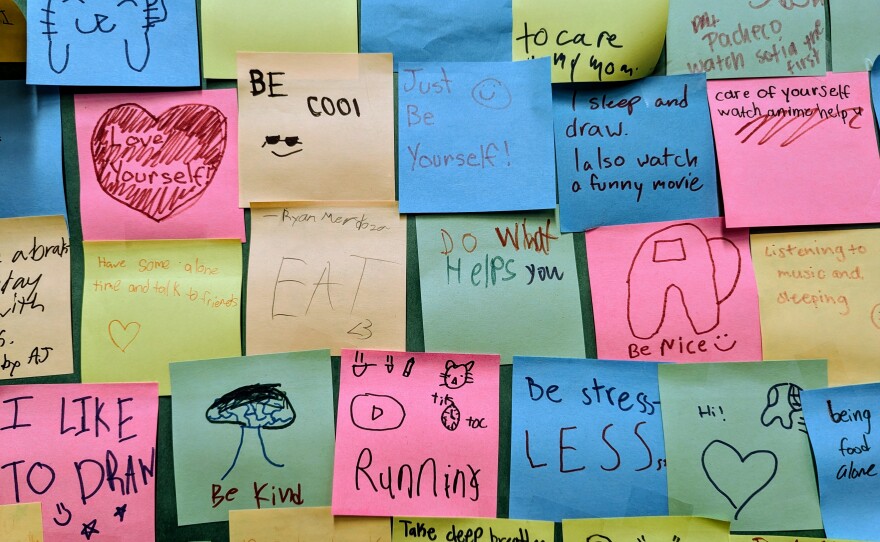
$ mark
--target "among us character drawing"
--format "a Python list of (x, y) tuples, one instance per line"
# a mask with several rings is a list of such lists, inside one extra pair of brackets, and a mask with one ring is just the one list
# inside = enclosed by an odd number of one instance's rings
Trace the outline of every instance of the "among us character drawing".
[(462, 387), (466, 384), (473, 382), (473, 375), (471, 371), (475, 363), (473, 360), (462, 364), (457, 364), (452, 360), (447, 360), (445, 367), (445, 371), (439, 375), (444, 380), (440, 387), (446, 387), (450, 389), (457, 389)]
[(807, 433), (802, 410), (801, 396), (802, 388), (794, 383), (780, 383), (769, 387), (767, 394), (767, 404), (761, 414), (761, 422), (764, 427), (771, 427), (777, 423), (784, 429), (789, 430), (795, 428), (803, 433)]
[(659, 333), (664, 324), (670, 303), (680, 302), (694, 332), (702, 335), (713, 330), (720, 324), (720, 305), (733, 294), (741, 274), (741, 256), (735, 244), (724, 237), (709, 238), (696, 224), (682, 223), (665, 227), (651, 234), (643, 240), (634, 257), (627, 278), (628, 291), (627, 312), (628, 323), (633, 336), (642, 339), (650, 339)]
[(277, 152), (273, 149), (270, 148), (271, 153), (277, 157), (286, 157), (301, 152), (302, 148), (295, 149), (296, 146), (303, 145), (303, 143), (298, 136), (289, 136), (283, 137), (279, 135), (267, 135), (261, 147), (262, 149), (268, 145), (271, 147), (277, 145), (282, 142), (286, 145), (289, 150), (287, 152), (281, 147), (281, 152)]
[(34, 0), (44, 3), (40, 25), (45, 29), (41, 32), (49, 41), (48, 54), (49, 67), (59, 75), (66, 70), (71, 61), (77, 62), (77, 48), (87, 40), (95, 42), (101, 46), (105, 45), (110, 54), (124, 55), (128, 67), (135, 72), (142, 72), (148, 64), (151, 50), (149, 33), (152, 28), (167, 19), (165, 0)]
[(262, 384), (258, 383), (237, 388), (214, 400), (206, 411), (205, 416), (209, 423), (218, 424), (232, 424), (240, 426), (240, 437), (237, 449), (231, 465), (220, 480), (225, 479), (235, 467), (248, 434), (256, 434), (262, 455), (266, 462), (276, 467), (284, 467), (284, 465), (271, 460), (266, 451), (262, 430), (278, 430), (292, 426), (297, 416), (286, 393), (280, 389), (280, 384)]

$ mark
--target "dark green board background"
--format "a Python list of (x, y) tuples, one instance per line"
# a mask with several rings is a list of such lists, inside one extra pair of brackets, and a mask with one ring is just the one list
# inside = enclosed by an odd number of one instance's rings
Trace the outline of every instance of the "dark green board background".
[[(84, 93), (163, 91), (159, 89), (61, 87), (62, 124), (64, 175), (71, 249), (71, 285), (74, 368), (74, 374), (16, 380), (8, 383), (22, 384), (35, 383), (75, 383), (80, 381), (80, 343), (83, 271), (82, 233), (80, 223), (78, 155), (74, 121), (73, 95)], [(210, 540), (214, 542), (228, 542), (228, 524), (224, 522), (178, 527), (175, 492), (171, 423), (171, 397), (161, 397), (159, 403), (156, 485), (156, 541), (182, 542)], [(418, 280), (419, 272), (414, 219), (408, 222), (407, 249), (407, 327), (406, 346), (408, 351), (424, 351), (420, 289)], [(501, 366), (498, 517), (507, 517), (509, 488), (511, 405), (511, 365)], [(571, 234), (577, 260), (586, 350), (585, 357), (596, 357), (596, 347), (583, 234)], [(0, 64), (0, 79), (25, 79), (24, 64)], [(340, 359), (333, 357), (334, 403), (338, 393)], [(247, 282), (248, 242), (242, 245), (243, 265), (243, 290)], [(203, 82), (203, 88), (220, 88), (233, 87), (234, 83), (226, 81)], [(242, 352), (246, 353), (244, 344), (246, 291), (242, 291)], [(824, 532), (820, 530), (782, 533), (795, 535), (822, 537)], [(247, 235), (250, 239), (250, 213), (246, 210), (245, 215)], [(663, 74), (665, 63), (662, 57), (655, 74)], [(561, 526), (556, 524), (556, 539), (561, 541)]]

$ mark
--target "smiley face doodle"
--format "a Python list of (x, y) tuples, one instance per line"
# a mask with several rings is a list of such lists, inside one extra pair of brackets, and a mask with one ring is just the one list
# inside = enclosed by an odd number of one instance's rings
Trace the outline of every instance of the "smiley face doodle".
[[(273, 146), (278, 144), (283, 141), (288, 148), (292, 148), (298, 145), (303, 145), (303, 143), (298, 136), (288, 136), (283, 138), (279, 135), (267, 135), (261, 147), (262, 149), (268, 145)], [(285, 153), (281, 153), (271, 150), (271, 153), (277, 157), (286, 157), (302, 151), (304, 149), (295, 149)]]
[(728, 334), (724, 333), (722, 338), (722, 335), (716, 335), (716, 341), (712, 343), (716, 349), (722, 352), (727, 352), (733, 349), (736, 345), (737, 341), (733, 340), (731, 344), (725, 348), (718, 344), (723, 340), (728, 340)]
[(512, 99), (510, 92), (502, 82), (494, 78), (486, 78), (476, 84), (472, 89), (471, 96), (476, 103), (486, 108), (500, 110), (505, 109), (510, 106)]

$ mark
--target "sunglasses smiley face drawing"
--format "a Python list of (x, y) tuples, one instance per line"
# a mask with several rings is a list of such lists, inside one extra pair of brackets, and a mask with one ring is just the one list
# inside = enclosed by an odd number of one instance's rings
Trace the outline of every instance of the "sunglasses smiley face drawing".
[(293, 148), (303, 144), (298, 136), (288, 136), (283, 138), (279, 135), (273, 135), (271, 136), (267, 135), (261, 147), (262, 149), (268, 145), (271, 146), (277, 145), (282, 142), (286, 145), (288, 149), (292, 149), (288, 152), (277, 152), (271, 149), (271, 153), (277, 157), (287, 157), (302, 151), (301, 147), (297, 149)]

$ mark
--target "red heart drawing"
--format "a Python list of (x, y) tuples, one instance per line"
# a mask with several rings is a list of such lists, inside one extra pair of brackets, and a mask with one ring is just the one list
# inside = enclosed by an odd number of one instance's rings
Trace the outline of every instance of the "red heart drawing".
[(108, 109), (100, 118), (92, 134), (91, 147), (93, 161), (99, 184), (104, 192), (114, 199), (156, 221), (160, 222), (191, 206), (200, 198), (211, 183), (224, 155), (227, 139), (227, 119), (216, 107), (202, 104), (191, 104), (175, 106), (156, 117), (137, 104), (127, 103)]

